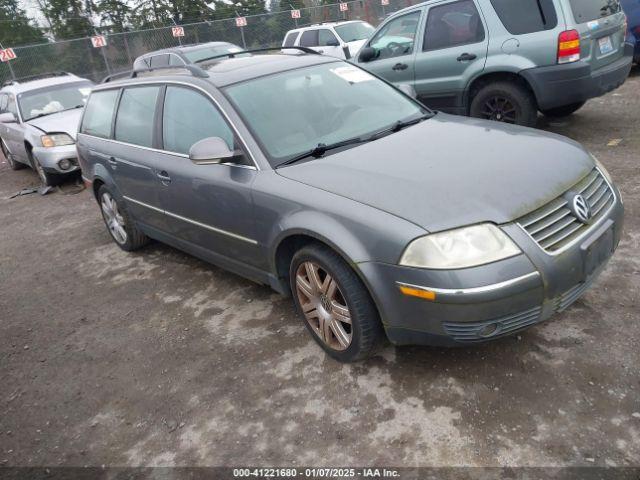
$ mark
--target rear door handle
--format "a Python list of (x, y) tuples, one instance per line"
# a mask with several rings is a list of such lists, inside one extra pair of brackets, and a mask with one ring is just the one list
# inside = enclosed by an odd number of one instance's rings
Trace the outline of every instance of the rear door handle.
[(163, 170), (164, 171), (161, 171), (156, 174), (158, 178), (165, 185), (170, 183), (171, 181), (171, 179), (167, 172)]
[(457, 57), (457, 61), (461, 62), (464, 61), (469, 61), (473, 60), (477, 58), (477, 55), (474, 54), (464, 53)]
[(118, 162), (117, 161), (115, 158), (115, 157), (112, 156), (107, 159), (108, 163), (113, 167), (117, 167)]
[(395, 71), (404, 70), (408, 68), (408, 65), (403, 63), (397, 63), (391, 68)]

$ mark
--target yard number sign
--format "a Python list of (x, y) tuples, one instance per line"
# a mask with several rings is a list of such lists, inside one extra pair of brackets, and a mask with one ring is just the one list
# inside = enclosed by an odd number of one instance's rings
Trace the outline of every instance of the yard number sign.
[(339, 10), (342, 12), (348, 11), (348, 4), (346, 3), (340, 3), (339, 6)]
[(91, 41), (94, 48), (106, 47), (107, 43), (105, 36), (99, 35), (91, 37)]
[(16, 54), (12, 48), (9, 48), (5, 49), (0, 49), (0, 61), (3, 62), (7, 62), (16, 58)]
[(295, 19), (300, 19), (301, 17), (301, 13), (299, 9), (295, 9), (297, 10), (291, 10), (291, 17)]
[(247, 26), (247, 22), (246, 17), (236, 17), (235, 19), (235, 23), (237, 27), (243, 27)]
[(172, 33), (173, 37), (184, 37), (185, 35), (184, 28), (180, 26), (174, 26), (176, 27), (172, 27)]

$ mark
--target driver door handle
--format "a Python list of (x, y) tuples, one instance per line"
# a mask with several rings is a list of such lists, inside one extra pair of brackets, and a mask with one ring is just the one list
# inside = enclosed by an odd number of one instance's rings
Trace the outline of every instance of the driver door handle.
[(395, 71), (404, 70), (408, 68), (408, 65), (403, 63), (397, 63), (391, 68)]
[(170, 183), (171, 181), (171, 179), (167, 172), (163, 170), (164, 171), (161, 171), (156, 174), (158, 178), (165, 185)]
[(473, 60), (477, 58), (477, 55), (474, 54), (464, 53), (457, 57), (457, 61), (461, 62), (464, 61), (469, 61)]

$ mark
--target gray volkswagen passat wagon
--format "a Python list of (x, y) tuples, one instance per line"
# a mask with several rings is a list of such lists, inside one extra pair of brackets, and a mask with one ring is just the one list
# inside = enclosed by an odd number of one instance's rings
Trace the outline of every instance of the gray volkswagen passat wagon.
[(497, 338), (535, 324), (566, 308), (583, 293), (605, 265), (620, 240), (624, 212), (619, 193), (605, 169), (581, 145), (557, 135), (489, 121), (433, 113), (390, 84), (344, 61), (324, 56), (277, 54), (228, 59), (172, 72), (150, 73), (96, 87), (89, 98), (78, 137), (78, 152), (86, 182), (91, 184), (111, 236), (123, 250), (135, 250), (152, 237), (291, 296), (312, 337), (334, 358), (348, 362), (366, 357), (384, 335), (395, 344), (461, 345)]

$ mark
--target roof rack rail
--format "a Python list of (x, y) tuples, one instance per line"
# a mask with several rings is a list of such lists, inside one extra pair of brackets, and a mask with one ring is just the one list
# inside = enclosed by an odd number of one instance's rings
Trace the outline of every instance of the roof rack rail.
[(51, 72), (39, 74), (20, 77), (8, 80), (3, 82), (2, 86), (17, 84), (43, 79), (56, 77), (63, 76), (71, 76), (74, 74), (64, 71), (58, 71), (54, 72)]
[(235, 56), (250, 53), (254, 53), (270, 51), (276, 51), (280, 50), (289, 49), (298, 50), (309, 54), (320, 55), (320, 53), (310, 48), (306, 47), (297, 46), (293, 46), (287, 47), (281, 46), (279, 47), (268, 47), (248, 50), (244, 50), (235, 52), (231, 52), (224, 54), (217, 55), (200, 59), (195, 62), (197, 64), (206, 62), (212, 60), (222, 58), (234, 58)]
[(203, 78), (208, 78), (209, 76), (206, 72), (196, 65), (166, 65), (157, 67), (141, 68), (123, 72), (115, 73), (104, 78), (101, 83), (106, 83), (119, 78), (137, 78), (139, 74), (165, 70), (188, 70), (194, 77)]

